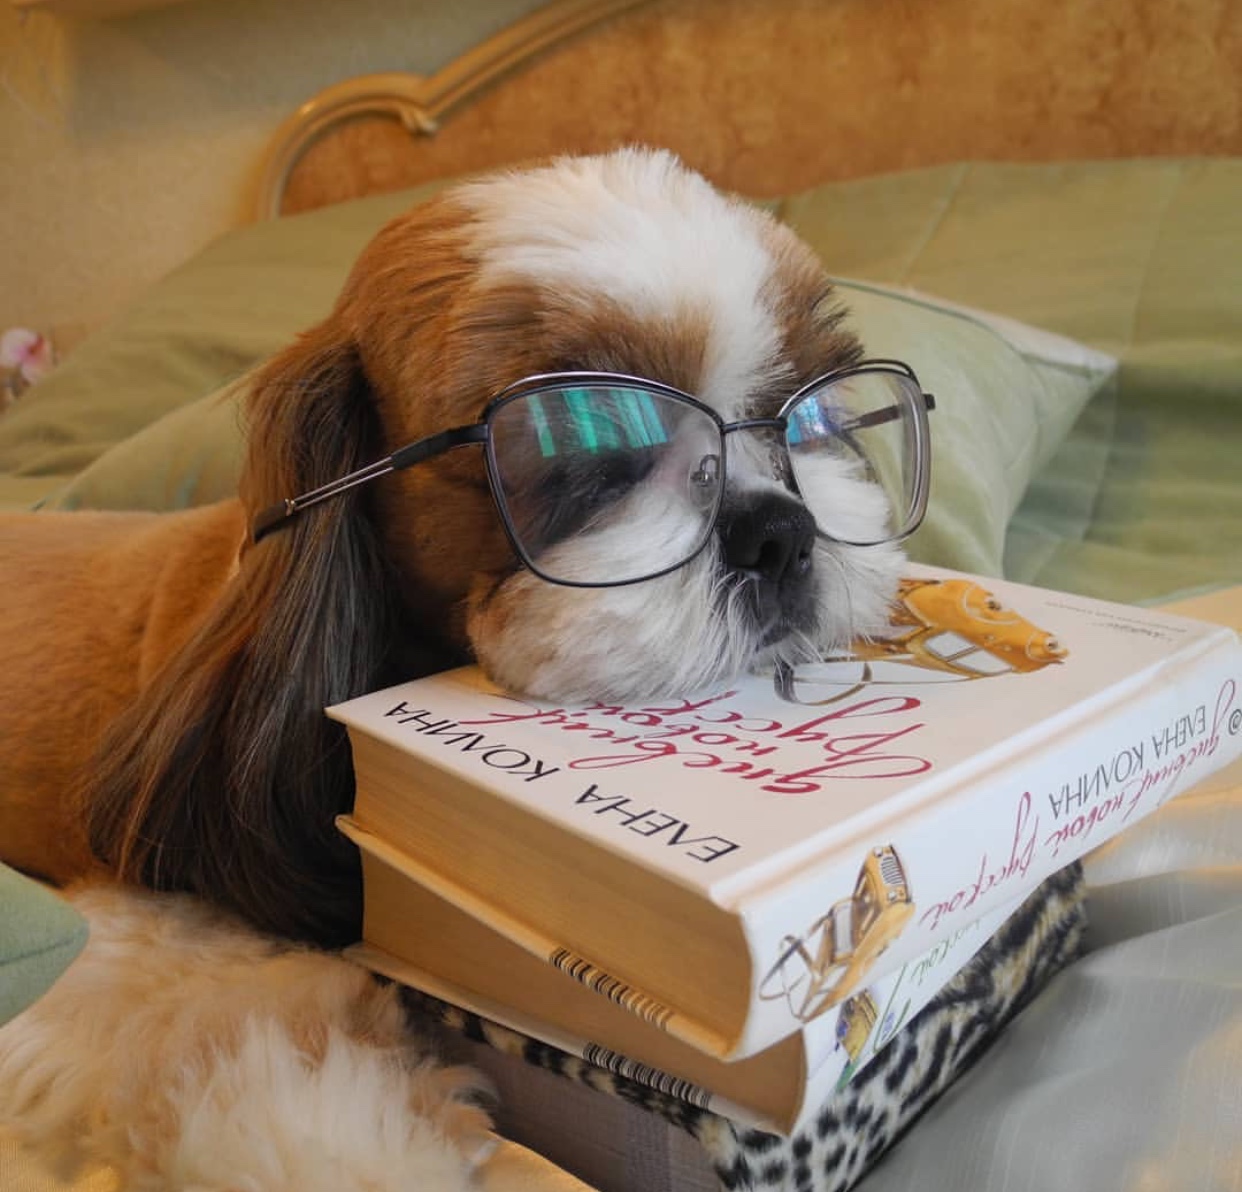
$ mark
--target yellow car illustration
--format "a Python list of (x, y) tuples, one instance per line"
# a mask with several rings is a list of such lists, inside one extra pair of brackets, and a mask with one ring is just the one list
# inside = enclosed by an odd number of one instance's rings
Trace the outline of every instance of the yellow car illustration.
[(838, 1091), (848, 1083), (857, 1069), (859, 1061), (878, 1019), (879, 1009), (871, 991), (862, 991), (849, 998), (841, 1005), (836, 1026), (837, 1045), (846, 1049), (847, 1061), (838, 1079), (836, 1087)]
[(893, 623), (896, 632), (885, 638), (856, 644), (851, 652), (856, 659), (896, 661), (973, 678), (1008, 672), (1031, 672), (1062, 661), (1068, 653), (1056, 637), (1005, 606), (979, 584), (969, 579), (901, 580)]
[(856, 1064), (874, 1028), (879, 1012), (875, 999), (869, 991), (863, 991), (845, 1000), (839, 1012), (836, 1033), (838, 1044), (845, 1048), (851, 1064)]
[(903, 866), (891, 845), (874, 848), (863, 862), (852, 897), (838, 901), (801, 936), (784, 936), (779, 957), (760, 984), (760, 997), (766, 1000), (786, 999), (795, 1018), (807, 1023), (848, 997), (877, 958), (902, 931), (916, 909), (910, 899)]

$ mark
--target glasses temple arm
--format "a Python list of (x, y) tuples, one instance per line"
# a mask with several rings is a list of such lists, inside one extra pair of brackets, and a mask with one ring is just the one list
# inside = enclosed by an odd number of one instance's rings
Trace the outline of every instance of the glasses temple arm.
[(401, 470), (465, 444), (484, 441), (487, 436), (486, 424), (454, 428), (419, 440), (395, 451), (391, 455), (301, 495), (283, 500), (260, 511), (255, 517), (252, 529), (252, 540), (256, 543), (306, 509), (391, 472)]
[[(839, 428), (837, 433), (846, 433), (879, 425), (901, 418), (902, 410), (900, 406), (892, 405), (860, 416)], [(924, 392), (922, 395), (926, 410), (931, 411), (936, 408), (934, 395)]]

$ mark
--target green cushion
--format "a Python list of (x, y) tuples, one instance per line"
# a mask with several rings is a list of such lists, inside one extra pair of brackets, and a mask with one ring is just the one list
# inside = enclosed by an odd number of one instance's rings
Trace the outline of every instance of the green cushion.
[(141, 431), (122, 440), (92, 462), (68, 484), (42, 502), (46, 507), (64, 509), (133, 509), (159, 511), (188, 508), (235, 495), (244, 446), (241, 399), (247, 382), (245, 375), (198, 400), (176, 407)]
[(82, 949), (87, 939), (87, 926), (83, 917), (59, 896), (33, 881), (0, 864), (0, 1024), (13, 1017), (48, 989)]

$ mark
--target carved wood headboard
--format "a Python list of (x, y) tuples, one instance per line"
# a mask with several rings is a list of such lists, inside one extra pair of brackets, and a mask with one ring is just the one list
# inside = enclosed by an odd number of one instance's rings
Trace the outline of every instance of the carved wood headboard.
[(1036, 0), (556, 0), (552, 0), (429, 77), (391, 72), (349, 80), (313, 96), (280, 130), (263, 171), (256, 213), (262, 218), (563, 151), (596, 151), (635, 141), (667, 145), (720, 184), (757, 197), (789, 193), (823, 181), (955, 160), (1057, 160), (1100, 157), (1242, 153), (1242, 0), (1078, 0), (1072, 5)]

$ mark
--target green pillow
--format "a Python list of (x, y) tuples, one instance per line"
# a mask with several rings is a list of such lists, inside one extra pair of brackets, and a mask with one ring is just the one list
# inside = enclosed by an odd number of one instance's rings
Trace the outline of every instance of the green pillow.
[(87, 938), (87, 923), (76, 910), (55, 893), (0, 864), (0, 1024), (12, 1018), (48, 989), (83, 948)]
[[(332, 219), (313, 213), (250, 226), (229, 233), (143, 293), (127, 310), (83, 343), (0, 420), (0, 503), (28, 505), (49, 496), (98, 458), (162, 416), (227, 384), (326, 314), (360, 250), (383, 222), (444, 186), (436, 182), (398, 195), (379, 196), (332, 209)], [(140, 489), (146, 479), (140, 466), (132, 477)]]
[(249, 374), (244, 375), (205, 397), (178, 407), (100, 455), (66, 486), (42, 503), (49, 508), (169, 511), (188, 508), (235, 496), (244, 447), (242, 398)]
[(910, 555), (919, 560), (986, 575), (1001, 575), (1007, 525), (1032, 480), (1047, 463), (1092, 396), (1112, 379), (1117, 361), (1073, 341), (1011, 320), (923, 294), (838, 278), (837, 285), (852, 311), (852, 323), (872, 356), (902, 358), (914, 368), (925, 389), (935, 395), (936, 407), (930, 416), (932, 440), (932, 481), (927, 517), (908, 545)]
[[(225, 237), (151, 290), (125, 317), (84, 346), (47, 380), (10, 426), (0, 425), (0, 467), (50, 478), (48, 503), (57, 508), (179, 508), (232, 494), (239, 454), (236, 390), (227, 388), (195, 403), (326, 314), (358, 250), (385, 220), (439, 188), (439, 184), (414, 191), (368, 199), (240, 230)], [(933, 419), (933, 482), (928, 518), (909, 546), (915, 557), (979, 573), (1000, 573), (1005, 529), (1033, 474), (1050, 456), (1090, 397), (1111, 376), (1112, 360), (1054, 336), (930, 297), (841, 278), (841, 293), (853, 312), (853, 324), (871, 355), (906, 359), (938, 400)], [(800, 230), (817, 249), (817, 227), (804, 218)]]

